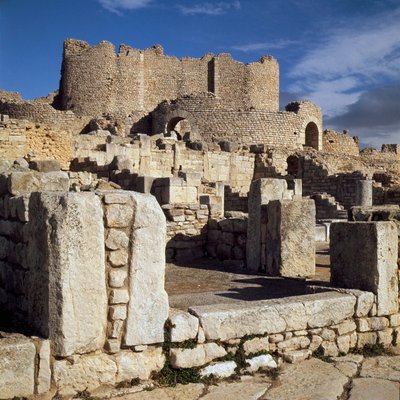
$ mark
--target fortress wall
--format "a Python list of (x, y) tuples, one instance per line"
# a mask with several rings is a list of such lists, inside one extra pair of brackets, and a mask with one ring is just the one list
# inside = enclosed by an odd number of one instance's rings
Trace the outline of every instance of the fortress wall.
[(324, 152), (332, 153), (336, 153), (350, 155), (359, 155), (359, 149), (358, 140), (356, 137), (352, 137), (346, 133), (340, 133), (333, 130), (328, 129), (323, 132), (323, 148)]
[(17, 92), (13, 92), (2, 90), (0, 90), (0, 100), (5, 101), (20, 101), (21, 99), (21, 97), (19, 93)]
[[(78, 115), (88, 115), (95, 116), (104, 112), (111, 112), (115, 103), (116, 97), (116, 83), (117, 69), (115, 52), (114, 47), (111, 43), (104, 41), (93, 47), (84, 42), (71, 40), (67, 39), (64, 43), (64, 51), (62, 69), (62, 76), (60, 86), (60, 92), (61, 108), (64, 110), (72, 110)], [(76, 42), (82, 45), (78, 47)]]
[(224, 102), (228, 108), (229, 107), (236, 109), (252, 106), (251, 105), (248, 88), (248, 69), (246, 65), (236, 61), (228, 54), (221, 54), (214, 58), (214, 84), (216, 96), (225, 100)]
[(255, 143), (268, 145), (272, 147), (285, 146), (292, 148), (301, 148), (305, 143), (305, 130), (308, 122), (316, 122), (318, 129), (318, 140), (320, 140), (320, 133), (322, 129), (322, 116), (320, 111), (316, 106), (310, 107), (313, 103), (302, 105), (299, 111), (272, 112), (256, 109), (248, 109), (240, 111), (225, 108), (223, 100), (210, 94), (203, 94), (197, 96), (183, 97), (171, 102), (164, 102), (152, 113), (153, 133), (165, 132), (169, 122), (178, 117), (187, 119), (192, 129), (192, 139), (199, 139), (209, 142), (217, 142), (221, 140), (228, 140), (245, 144)]
[(24, 119), (41, 124), (45, 124), (54, 128), (71, 131), (75, 133), (79, 133), (89, 121), (90, 117), (78, 117), (71, 111), (61, 111), (57, 110), (47, 103), (31, 101), (16, 101), (6, 102), (0, 101), (0, 113), (7, 115), (14, 119)]
[(249, 74), (249, 80), (248, 87), (250, 102), (250, 106), (271, 111), (279, 111), (279, 63), (272, 57), (268, 56), (266, 57), (261, 57), (259, 62), (249, 64), (247, 67)]
[(104, 113), (112, 113), (123, 116), (133, 113), (142, 117), (152, 111), (162, 101), (196, 93), (215, 92), (223, 99), (226, 107), (240, 108), (249, 107), (259, 107), (272, 111), (278, 111), (279, 71), (278, 63), (271, 57), (264, 57), (258, 62), (247, 65), (233, 60), (231, 56), (226, 54), (215, 56), (208, 54), (200, 59), (192, 58), (181, 58), (164, 56), (162, 47), (158, 45), (146, 50), (138, 50), (122, 44), (116, 56), (112, 43), (102, 42), (95, 46), (91, 46), (85, 42), (68, 39), (64, 43), (64, 49), (62, 73), (60, 88), (61, 108), (65, 110), (72, 110), (78, 115), (88, 115), (95, 116)]

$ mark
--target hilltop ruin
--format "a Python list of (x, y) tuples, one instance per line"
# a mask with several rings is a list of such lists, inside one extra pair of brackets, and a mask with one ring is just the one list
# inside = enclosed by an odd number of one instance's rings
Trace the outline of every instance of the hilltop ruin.
[[(384, 144), (381, 150), (359, 149), (358, 137), (324, 128), (321, 109), (308, 100), (292, 102), (279, 112), (279, 64), (270, 55), (250, 64), (239, 63), (226, 54), (180, 59), (164, 55), (160, 45), (141, 51), (122, 44), (117, 52), (109, 41), (93, 46), (80, 40), (65, 40), (59, 91), (28, 102), (14, 92), (0, 91), (0, 304), (2, 319), (0, 341), (0, 399), (53, 392), (68, 396), (83, 390), (147, 379), (168, 368), (193, 371), (200, 376), (228, 377), (236, 373), (276, 367), (278, 361), (296, 362), (318, 351), (331, 357), (370, 344), (392, 345), (400, 332), (398, 277), (400, 222), (400, 144)], [(261, 283), (256, 297), (249, 286), (239, 288), (236, 294), (199, 292), (167, 293), (164, 283), (175, 280), (169, 273), (194, 263), (219, 270), (247, 274)], [(317, 241), (330, 253), (330, 269), (323, 275), (316, 259)]]

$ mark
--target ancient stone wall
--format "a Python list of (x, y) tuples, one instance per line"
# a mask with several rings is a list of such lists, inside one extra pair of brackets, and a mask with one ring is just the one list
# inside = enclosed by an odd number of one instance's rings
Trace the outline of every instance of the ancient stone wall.
[(17, 92), (13, 92), (2, 90), (0, 90), (0, 100), (3, 101), (18, 101), (22, 100), (20, 94)]
[(79, 133), (88, 123), (90, 119), (89, 117), (77, 117), (72, 111), (61, 111), (57, 110), (47, 103), (38, 101), (0, 101), (0, 113), (8, 115), (14, 119), (23, 119), (38, 123), (47, 125), (47, 126), (65, 131), (70, 131), (74, 133)]
[[(113, 44), (104, 41), (93, 47), (85, 42), (67, 38), (64, 43), (62, 75), (60, 90), (61, 107), (65, 110), (72, 110), (78, 115), (99, 115), (103, 113), (112, 113), (120, 115), (127, 115), (131, 113), (144, 116), (155, 108), (161, 101), (195, 93), (212, 92), (223, 99), (228, 106), (241, 107), (249, 106), (260, 107), (273, 111), (278, 111), (279, 71), (277, 62), (271, 57), (264, 57), (257, 63), (246, 65), (235, 61), (228, 55), (213, 56), (209, 54), (200, 59), (190, 58), (178, 59), (174, 57), (164, 56), (162, 47), (158, 45), (146, 50), (138, 50), (122, 44), (116, 56)], [(236, 90), (239, 86), (243, 91)]]
[(273, 112), (262, 109), (257, 109), (247, 106), (239, 111), (233, 108), (228, 108), (225, 100), (209, 93), (196, 96), (183, 97), (171, 102), (163, 102), (152, 114), (153, 133), (157, 134), (169, 131), (171, 127), (171, 121), (182, 119), (188, 120), (192, 129), (190, 140), (203, 140), (207, 142), (215, 142), (226, 140), (244, 144), (267, 144), (272, 147), (283, 146), (294, 148), (300, 148), (306, 144), (306, 129), (309, 123), (315, 123), (316, 129), (315, 148), (320, 150), (321, 146), (322, 116), (320, 110), (309, 102), (299, 102), (296, 108), (282, 112)]
[(230, 267), (234, 266), (239, 267), (244, 267), (246, 258), (247, 219), (247, 215), (241, 215), (241, 216), (219, 219), (209, 219), (208, 228), (206, 249), (208, 257), (219, 259), (225, 264)]
[(352, 137), (345, 132), (341, 133), (337, 132), (333, 130), (325, 130), (322, 137), (323, 139), (323, 151), (329, 153), (336, 153), (350, 155), (359, 155), (359, 145), (357, 137)]
[(0, 123), (0, 158), (3, 160), (9, 160), (13, 161), (17, 158), (27, 156), (29, 153), (32, 158), (45, 159), (54, 159), (58, 160), (63, 168), (67, 169), (73, 156), (73, 136), (71, 132), (60, 130), (54, 127), (50, 127), (43, 124), (19, 119), (10, 119), (4, 114)]

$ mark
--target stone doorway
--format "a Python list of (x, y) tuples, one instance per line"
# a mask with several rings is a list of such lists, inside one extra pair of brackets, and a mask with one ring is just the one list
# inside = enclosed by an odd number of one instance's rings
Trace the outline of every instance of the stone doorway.
[(307, 147), (311, 147), (317, 150), (318, 150), (319, 136), (319, 131), (317, 125), (313, 122), (309, 122), (306, 127), (305, 132), (305, 146)]
[(189, 140), (191, 135), (192, 129), (190, 122), (186, 118), (180, 117), (174, 117), (168, 122), (167, 127), (167, 133), (171, 135), (172, 135), (174, 132), (177, 137), (178, 140), (182, 140), (186, 141)]

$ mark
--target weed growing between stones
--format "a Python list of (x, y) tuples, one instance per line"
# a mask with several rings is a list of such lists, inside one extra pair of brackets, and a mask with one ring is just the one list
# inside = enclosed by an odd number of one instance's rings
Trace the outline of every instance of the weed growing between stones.
[(84, 391), (78, 391), (73, 397), (73, 399), (88, 400), (99, 400), (99, 398), (97, 397), (92, 396), (88, 390), (87, 392), (87, 389), (82, 390)]
[(397, 330), (395, 330), (393, 331), (392, 344), (391, 342), (392, 346), (397, 346), (398, 342), (398, 334)]
[(262, 371), (262, 373), (266, 376), (270, 378), (274, 381), (278, 379), (279, 375), (280, 375), (281, 369), (282, 368), (278, 367), (276, 368), (269, 368), (265, 370)]
[(139, 385), (140, 383), (140, 379), (138, 378), (133, 378), (133, 379), (126, 381), (119, 382), (116, 386), (117, 389), (129, 388), (135, 386)]
[(173, 348), (192, 349), (196, 348), (197, 344), (198, 344), (196, 340), (194, 339), (189, 339), (185, 341), (178, 343), (171, 343), (171, 347)]
[(312, 357), (320, 359), (320, 360), (328, 363), (332, 363), (333, 361), (331, 357), (329, 356), (324, 355), (324, 351), (323, 351), (322, 347), (320, 347), (312, 353)]
[(199, 368), (175, 369), (171, 367), (168, 357), (162, 371), (152, 374), (152, 379), (158, 382), (162, 385), (169, 386), (175, 386), (179, 384), (200, 383), (202, 380), (200, 375)]
[(355, 354), (360, 354), (364, 356), (365, 357), (388, 356), (393, 356), (393, 353), (389, 350), (381, 343), (378, 343), (374, 344), (367, 344), (362, 348), (353, 349), (351, 352)]

